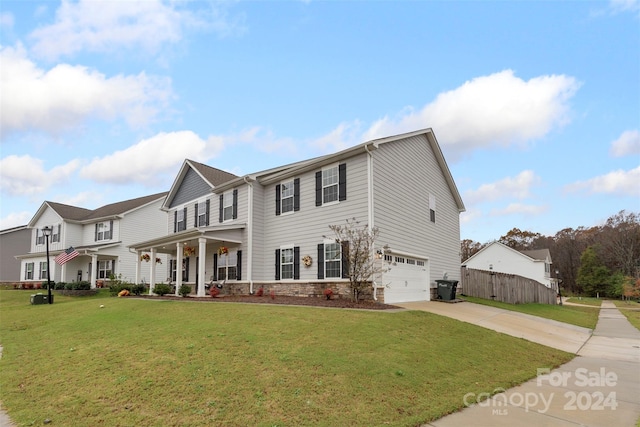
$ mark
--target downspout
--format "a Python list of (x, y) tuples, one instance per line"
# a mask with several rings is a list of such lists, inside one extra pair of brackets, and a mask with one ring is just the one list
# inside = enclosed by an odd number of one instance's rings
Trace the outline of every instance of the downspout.
[(249, 292), (251, 296), (253, 293), (253, 285), (252, 268), (253, 260), (252, 262), (253, 244), (253, 186), (251, 182), (246, 175), (243, 179), (248, 186), (248, 212), (247, 227), (248, 231), (247, 244), (247, 273), (249, 281), (250, 287)]
[[(374, 225), (373, 206), (373, 159), (371, 151), (369, 149), (367, 144), (365, 144), (364, 147), (368, 155), (367, 160), (367, 170), (368, 180), (367, 178), (368, 186), (367, 192), (368, 210), (368, 222), (369, 232), (373, 229)], [(373, 293), (373, 297), (374, 301), (377, 301), (377, 286), (375, 281), (372, 281)], [(375, 261), (375, 248), (371, 248), (371, 256)]]

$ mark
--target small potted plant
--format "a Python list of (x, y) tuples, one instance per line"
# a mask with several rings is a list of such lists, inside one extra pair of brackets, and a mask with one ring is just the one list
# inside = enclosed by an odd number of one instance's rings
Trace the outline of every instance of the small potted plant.
[(332, 295), (333, 295), (333, 290), (330, 288), (328, 288), (324, 290), (323, 293), (327, 300), (330, 300)]

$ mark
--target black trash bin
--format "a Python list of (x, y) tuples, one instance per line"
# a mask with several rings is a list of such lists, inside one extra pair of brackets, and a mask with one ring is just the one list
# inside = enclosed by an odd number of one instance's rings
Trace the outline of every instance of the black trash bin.
[(455, 300), (456, 296), (456, 292), (458, 281), (448, 280), (436, 280), (437, 286), (437, 299), (448, 301)]

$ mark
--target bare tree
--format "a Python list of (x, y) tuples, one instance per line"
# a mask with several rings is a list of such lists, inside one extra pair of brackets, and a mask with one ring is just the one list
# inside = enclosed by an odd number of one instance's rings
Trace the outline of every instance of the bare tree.
[[(350, 283), (351, 296), (354, 302), (358, 302), (364, 291), (371, 285), (374, 276), (380, 274), (384, 271), (381, 261), (377, 260), (374, 251), (376, 239), (379, 237), (379, 231), (377, 227), (370, 228), (367, 223), (362, 225), (354, 218), (347, 219), (345, 225), (330, 225), (329, 227), (335, 235), (335, 242), (342, 245), (342, 261), (346, 264), (346, 270)], [(389, 250), (388, 245), (381, 248), (383, 252)]]

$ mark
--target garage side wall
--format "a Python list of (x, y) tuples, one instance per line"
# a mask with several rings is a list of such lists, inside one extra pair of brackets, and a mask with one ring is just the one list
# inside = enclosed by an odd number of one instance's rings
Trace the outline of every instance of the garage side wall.
[[(431, 287), (435, 287), (435, 280), (443, 278), (445, 272), (449, 280), (460, 280), (459, 264), (460, 236), (459, 211), (451, 189), (447, 183), (442, 169), (425, 135), (419, 135), (402, 140), (381, 144), (377, 150), (373, 151), (374, 223), (380, 230), (379, 244), (389, 244), (392, 250), (411, 254), (428, 259), (429, 282)], [(435, 210), (433, 218), (430, 209)]]

